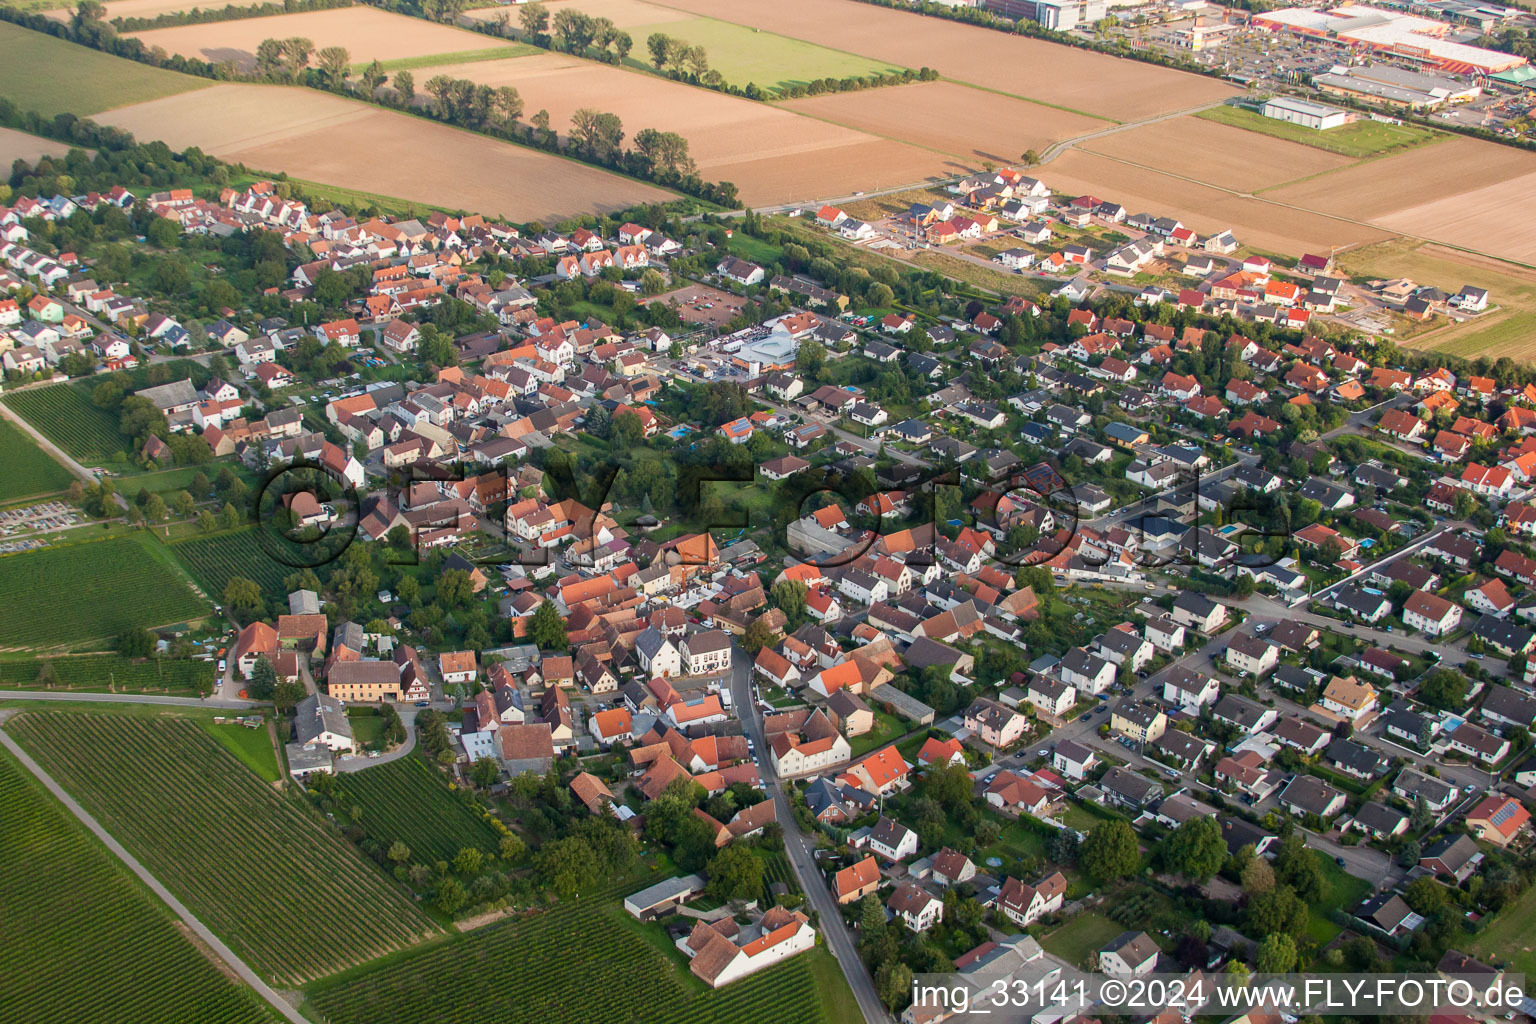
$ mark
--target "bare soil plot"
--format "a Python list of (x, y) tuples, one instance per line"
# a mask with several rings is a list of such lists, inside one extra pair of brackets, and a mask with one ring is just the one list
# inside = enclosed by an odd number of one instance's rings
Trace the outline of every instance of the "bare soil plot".
[(254, 68), (256, 47), (265, 39), (299, 37), (310, 39), (318, 50), (331, 46), (346, 47), (352, 62), (384, 61), (485, 49), (496, 44), (478, 33), (363, 6), (167, 28), (129, 34), (152, 46), (159, 46), (171, 53), (218, 63), (230, 61), (243, 70)]
[(1027, 149), (1044, 150), (1048, 145), (1105, 127), (1104, 121), (947, 81), (934, 81), (847, 93), (828, 94), (785, 102), (780, 106), (797, 113), (947, 153), (968, 160), (989, 160), (1002, 164), (1016, 163)]
[(1378, 219), (1377, 223), (1402, 231), (1525, 263), (1536, 263), (1536, 218), (1530, 215), (1536, 208), (1536, 171), (1523, 176), (1401, 210)]
[(140, 137), (161, 139), (177, 150), (193, 144), (218, 157), (268, 171), (284, 171), (298, 178), (421, 203), (474, 211), (518, 221), (555, 219), (585, 212), (611, 212), (642, 202), (666, 201), (674, 196), (665, 190), (547, 154), (362, 103), (296, 87), (224, 84), (196, 93), (132, 106), (106, 114), (98, 120), (134, 131)]
[(928, 66), (955, 80), (1092, 114), (1122, 120), (1132, 120), (1222, 99), (1237, 91), (1233, 87), (1213, 79), (993, 30), (847, 0), (664, 0), (664, 6), (730, 21), (915, 68)]
[(1261, 199), (1239, 196), (1215, 187), (1119, 162), (1105, 157), (1073, 150), (1039, 169), (1039, 177), (1054, 190), (1071, 194), (1091, 193), (1123, 205), (1134, 212), (1144, 210), (1178, 218), (1202, 234), (1230, 227), (1240, 242), (1267, 251), (1293, 255), (1341, 245), (1382, 241), (1393, 233), (1315, 213), (1281, 207)]
[(586, 106), (618, 114), (630, 139), (644, 127), (677, 132), (689, 140), (691, 153), (704, 179), (734, 181), (746, 202), (772, 204), (841, 195), (855, 190), (879, 187), (876, 177), (888, 184), (953, 173), (963, 168), (938, 154), (754, 102), (556, 53), (433, 68), (429, 71), (482, 84), (517, 87), (526, 104), (527, 117), (541, 108), (550, 112), (552, 128), (565, 132), (575, 111)]
[(13, 129), (0, 127), (0, 165), (9, 168), (17, 158), (33, 165), (42, 157), (47, 156), (59, 157), (65, 155), (70, 147), (67, 144), (43, 138)]
[[(545, 5), (552, 17), (561, 9), (575, 10), (593, 17), (607, 17), (620, 29), (641, 25), (647, 25), (692, 19), (693, 15), (687, 12), (675, 10), (638, 0), (546, 0)], [(510, 5), (478, 8), (464, 12), (464, 16), (478, 21), (495, 21), (500, 12), (507, 12), (512, 26), (517, 27), (517, 6)], [(637, 48), (643, 46), (643, 39), (636, 39)]]
[(1248, 192), (1310, 175), (1341, 168), (1355, 162), (1352, 158), (1277, 138), (1270, 137), (1189, 115), (1099, 137), (1081, 143), (1077, 148), (1162, 170), (1237, 191)]

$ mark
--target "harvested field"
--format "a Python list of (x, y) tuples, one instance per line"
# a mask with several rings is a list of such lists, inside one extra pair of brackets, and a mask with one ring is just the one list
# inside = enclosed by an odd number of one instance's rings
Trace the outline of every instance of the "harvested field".
[(774, 32), (834, 48), (852, 48), (869, 57), (913, 68), (928, 66), (954, 80), (1103, 117), (1130, 120), (1216, 101), (1235, 93), (1235, 88), (1216, 80), (993, 30), (860, 3), (855, 0), (779, 0), (769, 5), (752, 0), (665, 0), (665, 6)]
[(1073, 149), (1040, 169), (1040, 178), (1055, 191), (1071, 194), (1092, 193), (1122, 204), (1132, 211), (1146, 210), (1177, 218), (1203, 234), (1230, 227), (1241, 242), (1266, 251), (1294, 254), (1353, 243), (1357, 244), (1385, 240), (1392, 233), (1312, 212), (1286, 208), (1157, 171), (1137, 167)]
[[(0, 52), (6, 56), (0, 63), (0, 93), (24, 110), (32, 110), (49, 117), (64, 112), (85, 116), (123, 105), (137, 103), (182, 92), (208, 88), (210, 81), (141, 64), (6, 22), (0, 24)], [(157, 136), (150, 134), (143, 137), (147, 142)]]
[(1054, 143), (1105, 127), (1104, 121), (945, 81), (934, 81), (847, 93), (829, 94), (784, 102), (782, 107), (800, 114), (950, 154), (967, 161), (988, 160), (1001, 164), (1015, 163), (1026, 149), (1042, 150)]
[(1261, 135), (1192, 115), (1086, 140), (1076, 148), (1192, 178), (1221, 187), (1245, 192), (1344, 167), (1354, 162), (1351, 158), (1282, 139)]
[(612, 212), (640, 203), (669, 200), (671, 192), (571, 161), (391, 111), (297, 87), (223, 84), (196, 94), (136, 105), (98, 119), (130, 130), (144, 138), (160, 138), (176, 149), (196, 144), (214, 156), (270, 171), (284, 171), (297, 178), (454, 209), (463, 209), (515, 220), (549, 220), (586, 212)]
[[(200, 0), (108, 0), (104, 3), (107, 21), (119, 18), (154, 18), (163, 14), (178, 13), (195, 9), (209, 10), (233, 7), (255, 6), (267, 0), (233, 0), (223, 3)], [(61, 21), (68, 21), (73, 11), (73, 7), (62, 7), (56, 10), (45, 12), (48, 17)]]
[(8, 128), (0, 128), (0, 164), (8, 168), (15, 160), (20, 159), (30, 164), (35, 164), (41, 157), (48, 156), (60, 157), (67, 153), (70, 147), (66, 144)]
[[(575, 10), (593, 17), (605, 17), (611, 20), (617, 28), (628, 29), (638, 25), (648, 25), (693, 19), (692, 14), (663, 7), (640, 0), (546, 0), (545, 5), (552, 17), (561, 9)], [(516, 8), (505, 6), (491, 6), (465, 11), (463, 16), (480, 21), (494, 21), (500, 12), (507, 12), (512, 26), (518, 26)], [(643, 39), (636, 39), (637, 44), (643, 45)]]
[(559, 54), (544, 54), (501, 61), (485, 61), (435, 68), (431, 71), (488, 85), (517, 87), (529, 110), (547, 109), (556, 130), (568, 129), (574, 111), (587, 106), (618, 114), (630, 139), (643, 127), (677, 132), (689, 139), (690, 151), (704, 179), (734, 181), (747, 203), (772, 204), (822, 197), (960, 171), (966, 168), (928, 151), (794, 114), (771, 106)]
[(363, 6), (167, 28), (129, 34), (150, 46), (159, 46), (172, 53), (216, 63), (230, 61), (243, 71), (255, 67), (255, 52), (260, 42), (269, 38), (305, 37), (314, 43), (317, 51), (333, 45), (348, 49), (352, 62), (387, 61), (431, 55), (483, 50), (492, 44), (484, 36), (464, 30)]
[(1536, 220), (1527, 215), (1511, 215), (1515, 211), (1536, 210), (1536, 170), (1523, 176), (1401, 210), (1378, 219), (1377, 223), (1402, 231), (1525, 263), (1536, 263)]

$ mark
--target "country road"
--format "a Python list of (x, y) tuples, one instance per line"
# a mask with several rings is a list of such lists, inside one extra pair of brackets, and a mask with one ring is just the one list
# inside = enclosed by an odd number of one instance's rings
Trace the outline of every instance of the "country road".
[(88, 829), (181, 919), (183, 923), (219, 957), (226, 965), (284, 1018), (296, 1024), (312, 1024), (297, 1009), (284, 1000), (210, 930), (51, 777), (6, 733), (0, 728), (0, 743), (30, 772)]
[(751, 680), (752, 659), (737, 646), (733, 651), (731, 691), (737, 714), (756, 748), (758, 769), (766, 790), (774, 800), (777, 819), (782, 827), (786, 853), (810, 904), (817, 913), (822, 934), (834, 957), (839, 963), (862, 1012), (865, 1024), (885, 1024), (890, 1018), (858, 953), (856, 945), (813, 857), (814, 839), (806, 836), (792, 812), (788, 795), (768, 761), (762, 712), (753, 699)]

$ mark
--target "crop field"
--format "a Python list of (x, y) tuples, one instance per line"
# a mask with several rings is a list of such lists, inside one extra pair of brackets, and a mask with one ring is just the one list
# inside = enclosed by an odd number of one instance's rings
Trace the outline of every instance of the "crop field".
[(1073, 195), (1091, 193), (1119, 202), (1132, 211), (1146, 210), (1177, 218), (1203, 234), (1230, 227), (1241, 242), (1268, 252), (1299, 253), (1354, 243), (1361, 244), (1385, 240), (1395, 233), (1300, 209), (1292, 209), (1266, 201), (1272, 193), (1260, 198), (1252, 198), (1187, 179), (1072, 149), (1039, 170), (1039, 177), (1054, 190)]
[(434, 68), (436, 72), (490, 86), (516, 86), (530, 110), (548, 109), (553, 127), (566, 130), (576, 109), (591, 107), (618, 114), (630, 136), (647, 127), (683, 134), (703, 179), (734, 181), (746, 202), (773, 204), (836, 194), (960, 171), (965, 167), (932, 152), (822, 121), (803, 117), (772, 106), (559, 54), (542, 55)]
[[(212, 662), (184, 659), (130, 659), (115, 655), (84, 655), (48, 659), (0, 660), (0, 689), (46, 689), (88, 692), (132, 692), (192, 696), (198, 695), (214, 682), (215, 668)], [(44, 671), (52, 675), (51, 682), (43, 679)]]
[(415, 1024), (645, 1024), (735, 1024), (749, 1020), (771, 1020), (779, 1024), (823, 1024), (831, 1019), (818, 1002), (818, 986), (809, 960), (821, 951), (807, 951), (788, 962), (715, 991), (705, 988), (620, 917), (624, 912), (612, 894), (575, 899), (529, 920), (500, 922), (418, 953), (369, 966), (309, 987), (310, 998), (332, 1024), (372, 1024), (385, 1019), (408, 1020)]
[[(1246, 193), (1352, 164), (1351, 158), (1284, 139), (1241, 130), (1224, 122), (1206, 120), (1205, 114), (1156, 123), (1082, 142), (1078, 149), (1190, 178), (1224, 188)], [(1228, 111), (1234, 108), (1218, 107), (1214, 111)]]
[(110, 638), (130, 628), (159, 626), (202, 617), (208, 611), (163, 553), (152, 548), (154, 541), (143, 534), (34, 550), (0, 557), (0, 602), (7, 610), (0, 618), (0, 649), (41, 648)]
[[(108, 0), (104, 4), (108, 21), (120, 18), (153, 18), (163, 14), (178, 13), (195, 9), (210, 10), (223, 10), (228, 7), (241, 7), (254, 6), (266, 0), (229, 0), (223, 3), (205, 0)], [(58, 9), (46, 12), (48, 17), (67, 22), (72, 12), (72, 7), (59, 7)]]
[(165, 911), (8, 753), (0, 750), (0, 859), (10, 867), (0, 880), (0, 1020), (33, 1024), (76, 1024), (87, 1021), (110, 1021), (114, 1024), (270, 1024), (275, 1016), (251, 992), (231, 982), (190, 943)]
[(118, 453), (125, 453), (132, 440), (119, 430), (119, 416), (94, 406), (87, 391), (75, 384), (60, 384), (42, 388), (17, 391), (4, 396), (4, 403), (70, 456), (89, 467), (112, 462)]
[(1282, 139), (1351, 158), (1382, 156), (1448, 137), (1430, 129), (1409, 125), (1395, 125), (1364, 119), (1337, 128), (1321, 131), (1267, 117), (1253, 110), (1229, 106), (1220, 106), (1203, 111), (1196, 115), (1200, 119)]
[(1528, 217), (1511, 216), (1509, 212), (1526, 208), (1536, 196), (1536, 154), (1477, 140), (1455, 137), (1429, 147), (1351, 166), (1266, 192), (1265, 198), (1327, 213), (1368, 221), (1396, 232), (1405, 232), (1499, 257), (1536, 263), (1536, 235)]
[(675, 197), (671, 192), (545, 153), (392, 111), (298, 87), (225, 84), (194, 94), (130, 106), (97, 119), (147, 138), (159, 138), (177, 150), (195, 144), (211, 155), (299, 178), (433, 206), (474, 211), (515, 221), (554, 220), (582, 213), (607, 213), (645, 202), (665, 202)]
[[(607, 17), (618, 28), (632, 31), (636, 26), (688, 20), (694, 18), (692, 14), (640, 0), (547, 0), (546, 6), (552, 16), (562, 9), (576, 10), (594, 17)], [(516, 13), (503, 6), (489, 6), (466, 11), (464, 15), (475, 20), (490, 21), (495, 19), (498, 13), (505, 11), (511, 16), (511, 25), (517, 25)], [(636, 37), (637, 46), (643, 45), (643, 38)]]
[(221, 601), (225, 586), (232, 577), (239, 576), (256, 581), (269, 598), (285, 594), (284, 578), (299, 570), (276, 561), (258, 542), (255, 527), (204, 537), (194, 537), (168, 544), (168, 548), (208, 596), (216, 601)]
[(181, 718), (30, 712), (8, 722), (7, 730), (126, 847), (252, 968), (282, 985), (297, 985), (408, 946), (433, 928), (427, 918), (369, 862), (298, 798), (285, 796), (255, 776), (198, 725)]
[(362, 824), (371, 838), (379, 838), (386, 846), (397, 840), (407, 844), (414, 860), (424, 863), (451, 861), (461, 848), (474, 847), (494, 856), (500, 836), (462, 796), (449, 790), (442, 776), (418, 757), (408, 757), (340, 777), (342, 787), (363, 809)]
[(1530, 329), (1531, 318), (1536, 317), (1536, 272), (1488, 258), (1410, 239), (1401, 239), (1340, 254), (1339, 262), (1344, 271), (1356, 278), (1407, 278), (1454, 292), (1465, 283), (1490, 290), (1490, 310), (1466, 322), (1439, 327), (1415, 336), (1405, 345), (1466, 357), (1536, 359), (1536, 337)]
[(128, 34), (145, 43), (185, 57), (218, 63), (231, 62), (243, 72), (255, 68), (257, 45), (267, 38), (303, 37), (312, 41), (317, 51), (332, 46), (346, 47), (353, 63), (379, 62), (484, 49), (493, 44), (484, 36), (461, 29), (364, 6), (351, 7), (173, 27)]
[(665, 0), (665, 6), (841, 49), (851, 48), (870, 58), (912, 68), (932, 67), (948, 79), (1101, 117), (1131, 120), (1220, 100), (1237, 92), (1235, 87), (1208, 78), (1043, 41), (848, 0), (782, 0), (768, 5), (754, 0)]
[(1017, 163), (1025, 149), (1044, 150), (1048, 145), (1108, 126), (1109, 122), (948, 81), (933, 81), (846, 93), (835, 93), (783, 102), (780, 106), (796, 113), (948, 154), (974, 165), (986, 159), (1004, 165)]
[[(719, 71), (727, 83), (743, 88), (754, 83), (763, 89), (774, 90), (819, 79), (875, 76), (901, 72), (907, 65), (863, 56), (846, 50), (847, 41), (822, 45), (759, 26), (751, 28), (712, 16), (632, 26), (629, 31), (640, 42), (656, 31), (706, 49), (711, 67)], [(639, 46), (629, 61), (642, 64), (647, 55)], [(914, 70), (922, 65), (912, 64)]]
[(19, 159), (33, 165), (43, 156), (60, 157), (67, 153), (70, 147), (66, 144), (9, 128), (0, 128), (0, 164), (8, 168), (15, 160)]
[(8, 420), (0, 419), (0, 461), (5, 467), (4, 473), (0, 473), (0, 502), (53, 493), (66, 489), (75, 479), (68, 469), (46, 453), (33, 439)]
[(127, 60), (5, 22), (0, 24), (0, 51), (7, 56), (0, 63), (0, 93), (24, 110), (32, 110), (47, 116), (68, 112), (84, 116), (116, 107), (210, 86), (211, 82)]

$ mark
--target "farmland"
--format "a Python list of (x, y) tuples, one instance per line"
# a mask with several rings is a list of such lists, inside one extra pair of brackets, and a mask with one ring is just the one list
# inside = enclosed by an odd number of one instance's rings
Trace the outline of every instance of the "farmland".
[(113, 462), (131, 446), (131, 440), (119, 430), (119, 416), (93, 405), (87, 390), (75, 384), (61, 384), (42, 388), (12, 392), (3, 398), (4, 403), (65, 452), (89, 467)]
[(1352, 158), (1383, 156), (1447, 137), (1429, 129), (1408, 125), (1393, 125), (1365, 119), (1337, 128), (1321, 131), (1267, 117), (1253, 110), (1229, 106), (1222, 106), (1203, 111), (1196, 116), (1201, 119), (1289, 141)]
[(310, 809), (259, 780), (196, 724), (179, 718), (29, 712), (11, 721), (6, 728), (124, 845), (256, 970), (284, 985), (302, 983), (410, 945), (432, 926), (369, 862)]
[(68, 487), (75, 478), (66, 468), (43, 451), (32, 438), (8, 420), (0, 419), (0, 461), (5, 465), (5, 472), (0, 475), (0, 502), (8, 502), (16, 499), (58, 492)]
[(251, 993), (228, 980), (180, 933), (165, 911), (5, 752), (0, 752), (0, 858), (13, 867), (0, 876), (0, 934), (7, 936), (0, 948), (0, 1020), (45, 1024), (110, 1021), (116, 1024), (263, 1024), (275, 1018)]
[(9, 167), (17, 158), (33, 164), (43, 156), (57, 157), (66, 154), (69, 148), (67, 144), (47, 139), (10, 128), (0, 128), (0, 164)]
[(1101, 117), (1130, 120), (1219, 100), (1236, 92), (1232, 86), (1203, 77), (992, 30), (846, 0), (784, 0), (768, 5), (749, 0), (667, 0), (668, 7), (785, 35), (834, 48), (853, 48), (867, 57), (909, 67), (930, 66), (953, 81)]
[(171, 543), (168, 548), (208, 596), (216, 601), (221, 601), (224, 589), (231, 577), (240, 576), (258, 582), (267, 598), (278, 597), (285, 593), (284, 578), (297, 570), (274, 560), (256, 539), (256, 527), (246, 527), (235, 531), (195, 537)]
[(296, 87), (222, 84), (201, 92), (127, 107), (98, 119), (146, 138), (159, 138), (177, 149), (195, 145), (220, 158), (323, 183), (450, 209), (466, 209), (519, 221), (555, 219), (585, 212), (612, 212), (640, 203), (669, 200), (671, 192), (548, 154), (366, 104)]
[[(690, 13), (640, 0), (549, 0), (547, 6), (552, 16), (562, 9), (577, 10), (594, 17), (607, 17), (618, 28), (633, 32), (636, 26), (693, 19)], [(467, 18), (485, 21), (494, 20), (499, 12), (507, 11), (505, 7), (491, 6), (465, 11)]]
[(948, 154), (974, 166), (987, 159), (1002, 165), (1016, 162), (1026, 149), (1042, 150), (1053, 143), (1109, 126), (1105, 121), (950, 82), (937, 81), (796, 99), (780, 105), (795, 113)]
[[(197, 8), (205, 10), (233, 7), (255, 6), (265, 0), (233, 0), (222, 4), (196, 0), (108, 0), (105, 4), (107, 20), (122, 18), (153, 18), (162, 14), (188, 11)], [(61, 20), (67, 20), (71, 12), (69, 7), (61, 7), (56, 10), (48, 12), (48, 16)]]
[(182, 659), (150, 659), (134, 660), (115, 655), (84, 655), (48, 659), (0, 660), (0, 689), (45, 689), (88, 692), (135, 692), (195, 696), (211, 687), (215, 673), (212, 662)]
[(466, 802), (466, 797), (449, 790), (442, 776), (418, 757), (409, 757), (340, 777), (340, 787), (363, 809), (362, 823), (371, 838), (377, 838), (386, 846), (401, 840), (410, 848), (413, 857), (420, 862), (451, 861), (460, 848), (475, 847), (490, 855), (496, 853), (500, 835), (483, 819), (479, 810)]
[(0, 23), (0, 49), (7, 57), (0, 65), (0, 92), (23, 110), (33, 110), (48, 116), (68, 112), (84, 116), (117, 107), (202, 88), (212, 84), (198, 78), (156, 68), (94, 50), (8, 23)]
[(488, 48), (486, 37), (448, 26), (364, 6), (349, 7), (229, 21), (171, 27), (129, 34), (149, 46), (158, 46), (171, 53), (215, 63), (232, 62), (240, 71), (250, 71), (256, 66), (255, 52), (260, 41), (269, 38), (305, 37), (313, 42), (317, 51), (332, 46), (346, 47), (353, 62), (390, 61), (439, 54), (460, 53)]
[[(109, 638), (133, 627), (159, 626), (202, 617), (207, 610), (170, 563), (169, 558), (144, 534), (18, 553), (0, 558), (0, 598), (8, 612), (0, 621), (0, 648), (44, 648)], [(60, 595), (79, 595), (78, 599), (61, 600)]]
[(686, 974), (676, 958), (662, 953), (624, 913), (614, 898), (588, 895), (526, 920), (499, 922), (432, 948), (310, 986), (311, 1000), (333, 1024), (369, 1024), (387, 1018), (409, 1020), (418, 1024), (582, 1024), (592, 1021), (621, 1024), (725, 1024), (746, 1020), (771, 1020), (785, 1024), (820, 1024), (831, 1019), (818, 1003), (834, 994), (820, 991), (810, 959), (827, 954), (817, 948), (786, 963), (713, 992)]
[(558, 54), (439, 67), (433, 71), (491, 86), (516, 86), (530, 109), (547, 109), (556, 128), (566, 128), (574, 111), (587, 106), (618, 114), (631, 135), (646, 127), (683, 134), (704, 179), (733, 181), (749, 203), (778, 203), (914, 180), (930, 175), (954, 173), (964, 168), (929, 151), (818, 120), (800, 117), (776, 107)]

